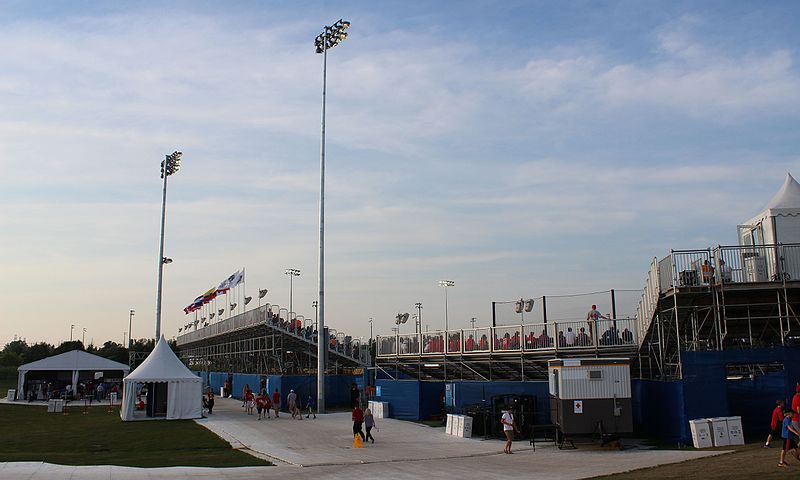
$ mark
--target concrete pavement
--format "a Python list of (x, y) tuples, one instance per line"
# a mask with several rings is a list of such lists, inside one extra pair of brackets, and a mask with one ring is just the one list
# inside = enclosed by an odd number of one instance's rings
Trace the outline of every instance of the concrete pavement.
[(444, 429), (391, 419), (376, 419), (381, 431), (375, 433), (376, 443), (367, 445), (362, 449), (352, 449), (350, 413), (337, 413), (318, 416), (317, 420), (292, 420), (288, 414), (281, 413), (281, 418), (257, 421), (255, 416), (245, 415), (240, 401), (218, 398), (214, 415), (198, 422), (226, 439), (235, 447), (274, 461), (277, 466), (216, 469), (211, 468), (179, 467), (146, 469), (110, 466), (64, 466), (32, 462), (0, 463), (0, 479), (73, 479), (134, 480), (162, 478), (212, 478), (217, 479), (272, 478), (315, 479), (319, 478), (346, 479), (370, 477), (404, 480), (427, 478), (462, 480), (490, 475), (493, 480), (520, 479), (580, 479), (698, 458), (723, 453), (691, 450), (670, 451), (652, 450), (599, 451), (587, 449), (559, 450), (551, 444), (538, 444), (535, 453), (526, 442), (515, 442), (515, 455), (502, 454), (503, 442), (499, 440), (464, 439), (445, 435)]

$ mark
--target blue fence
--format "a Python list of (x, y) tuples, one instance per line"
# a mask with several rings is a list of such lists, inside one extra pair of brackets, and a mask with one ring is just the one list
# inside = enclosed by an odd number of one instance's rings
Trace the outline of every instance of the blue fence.
[[(308, 395), (312, 395), (316, 401), (317, 392), (317, 377), (301, 375), (274, 375), (267, 377), (254, 374), (230, 374), (223, 372), (194, 372), (203, 379), (205, 384), (211, 387), (217, 395), (227, 379), (232, 380), (232, 394), (234, 398), (241, 399), (244, 386), (248, 385), (256, 392), (263, 383), (271, 394), (276, 388), (284, 399), (291, 389), (295, 390), (301, 404), (305, 405)], [(326, 378), (326, 408), (332, 408), (349, 407), (350, 401), (350, 388), (353, 382), (364, 385), (363, 376), (338, 375), (334, 376), (329, 374)]]

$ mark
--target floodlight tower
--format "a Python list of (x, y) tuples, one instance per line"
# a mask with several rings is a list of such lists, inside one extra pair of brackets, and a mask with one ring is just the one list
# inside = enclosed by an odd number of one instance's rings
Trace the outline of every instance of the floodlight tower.
[(319, 284), (318, 301), (318, 346), (317, 405), (319, 413), (325, 413), (325, 363), (328, 340), (325, 336), (324, 321), (324, 199), (325, 173), (325, 135), (326, 101), (327, 51), (336, 46), (347, 37), (346, 29), (350, 27), (351, 22), (341, 19), (331, 26), (325, 26), (320, 34), (316, 37), (315, 42), (316, 53), (323, 55), (322, 119), (321, 136), (320, 177), (319, 234), (318, 279)]
[(439, 280), (439, 286), (443, 287), (445, 292), (445, 333), (448, 329), (448, 297), (447, 292), (449, 287), (451, 287), (455, 285), (454, 281), (450, 280)]
[(161, 334), (162, 287), (163, 273), (163, 266), (173, 261), (164, 256), (164, 243), (165, 215), (167, 192), (167, 178), (178, 171), (180, 167), (182, 152), (176, 151), (171, 154), (166, 156), (165, 160), (161, 162), (161, 177), (163, 181), (160, 239), (157, 290), (156, 321), (156, 343), (159, 339)]

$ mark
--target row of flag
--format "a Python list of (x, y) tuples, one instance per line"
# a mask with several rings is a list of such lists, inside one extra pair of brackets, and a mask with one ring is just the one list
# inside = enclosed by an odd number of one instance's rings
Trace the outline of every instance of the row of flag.
[(191, 304), (184, 308), (184, 312), (188, 314), (199, 309), (204, 305), (215, 299), (217, 295), (223, 295), (233, 288), (244, 282), (245, 276), (245, 269), (240, 270), (231, 275), (220, 283), (217, 287), (212, 287), (194, 300)]

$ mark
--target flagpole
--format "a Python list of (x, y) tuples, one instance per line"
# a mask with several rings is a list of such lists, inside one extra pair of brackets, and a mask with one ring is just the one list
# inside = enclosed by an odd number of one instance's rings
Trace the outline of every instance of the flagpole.
[[(243, 275), (242, 280), (243, 278), (242, 284), (243, 288), (242, 299), (243, 301), (246, 294), (246, 267), (243, 267), (242, 272), (243, 270)], [(246, 305), (242, 304), (243, 308), (243, 313), (246, 312)]]

